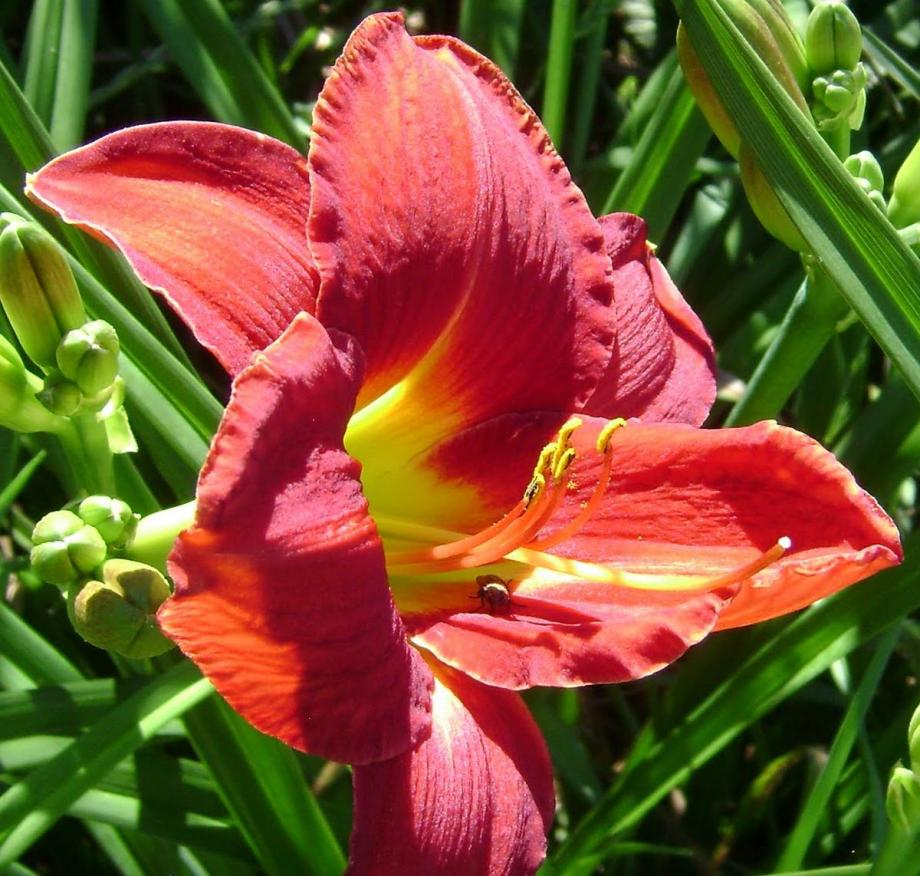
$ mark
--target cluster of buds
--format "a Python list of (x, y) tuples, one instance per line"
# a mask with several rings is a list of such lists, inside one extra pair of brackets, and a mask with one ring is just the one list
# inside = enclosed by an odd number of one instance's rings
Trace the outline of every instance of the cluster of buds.
[(896, 766), (889, 781), (886, 804), (889, 819), (894, 827), (905, 834), (920, 836), (920, 706), (914, 713), (908, 727), (908, 742), (910, 763), (910, 767)]
[(62, 587), (66, 592), (69, 618), (78, 634), (89, 643), (133, 659), (149, 658), (167, 652), (173, 645), (160, 631), (155, 618), (157, 609), (171, 594), (165, 577), (151, 566), (125, 559), (109, 558), (110, 550), (125, 549), (136, 531), (138, 518), (125, 502), (103, 496), (92, 496), (83, 500), (74, 511), (62, 510), (45, 515), (33, 528), (32, 568), (45, 582)]
[(828, 140), (832, 146), (838, 141), (849, 144), (849, 130), (856, 130), (861, 126), (866, 104), (865, 88), (867, 79), (865, 69), (859, 61), (862, 49), (862, 36), (858, 20), (842, 0), (824, 0), (814, 8), (808, 19), (805, 38), (806, 59), (815, 76), (812, 82), (812, 114), (818, 129)]
[(18, 356), (5, 355), (6, 362), (0, 383), (0, 424), (21, 431), (57, 431), (61, 420), (40, 415), (34, 403), (17, 418), (6, 416), (6, 409), (14, 406), (12, 399), (29, 402), (37, 399), (48, 413), (64, 418), (89, 411), (105, 417), (119, 407), (124, 391), (118, 372), (119, 342), (114, 329), (105, 321), (88, 319), (73, 274), (61, 249), (42, 229), (14, 214), (0, 214), (0, 301), (22, 349), (42, 373), (42, 379), (29, 373)]
[[(724, 5), (733, 23), (769, 69), (775, 79), (806, 118), (812, 119), (818, 131), (842, 159), (849, 152), (849, 132), (861, 124), (865, 106), (866, 73), (859, 60), (862, 49), (861, 33), (858, 21), (842, 0), (821, 0), (809, 15), (804, 42), (796, 31), (780, 0), (730, 0)], [(769, 232), (796, 251), (807, 252), (808, 246), (757, 165), (752, 149), (745, 143), (715, 89), (682, 25), (678, 31), (678, 56), (689, 86), (712, 129), (728, 151), (739, 161), (741, 178), (749, 203), (760, 221)], [(881, 191), (874, 176), (858, 175), (869, 183), (868, 191)]]

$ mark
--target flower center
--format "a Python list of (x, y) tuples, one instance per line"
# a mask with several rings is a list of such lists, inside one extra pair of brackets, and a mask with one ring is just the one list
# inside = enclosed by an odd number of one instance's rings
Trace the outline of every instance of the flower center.
[(557, 556), (547, 551), (573, 537), (582, 529), (604, 500), (612, 476), (614, 457), (611, 440), (615, 432), (627, 424), (621, 419), (611, 420), (599, 433), (594, 449), (603, 457), (600, 473), (591, 496), (576, 516), (548, 536), (537, 537), (559, 508), (571, 486), (567, 473), (576, 457), (576, 450), (569, 444), (572, 433), (582, 424), (578, 418), (571, 418), (560, 430), (555, 441), (545, 446), (539, 456), (530, 481), (520, 501), (499, 520), (477, 533), (464, 535), (375, 514), (378, 525), (394, 535), (400, 535), (415, 541), (428, 541), (430, 546), (385, 553), (389, 575), (403, 577), (481, 568), (501, 561), (512, 561), (536, 568), (548, 569), (590, 581), (612, 584), (636, 589), (706, 591), (742, 582), (776, 561), (791, 547), (791, 540), (786, 536), (750, 562), (728, 572), (711, 576), (681, 576), (669, 581), (662, 575), (630, 572), (605, 565)]

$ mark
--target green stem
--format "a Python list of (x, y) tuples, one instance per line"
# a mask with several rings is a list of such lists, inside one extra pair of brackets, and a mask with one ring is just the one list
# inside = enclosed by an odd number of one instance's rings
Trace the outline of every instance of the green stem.
[(127, 551), (128, 558), (165, 570), (167, 557), (177, 536), (194, 522), (196, 502), (192, 501), (184, 504), (156, 512), (143, 518), (139, 522), (137, 532)]
[(78, 486), (90, 494), (114, 495), (116, 489), (112, 454), (109, 448), (104, 424), (96, 420), (95, 413), (90, 412), (72, 417), (68, 426), (57, 433), (68, 460), (73, 470)]
[(829, 277), (822, 269), (814, 267), (797, 293), (772, 343), (749, 381), (744, 394), (726, 419), (726, 426), (740, 426), (776, 416), (835, 332), (837, 324), (848, 313), (848, 306)]

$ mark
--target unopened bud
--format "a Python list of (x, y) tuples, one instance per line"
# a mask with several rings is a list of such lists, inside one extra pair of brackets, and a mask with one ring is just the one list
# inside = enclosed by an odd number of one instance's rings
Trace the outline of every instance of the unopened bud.
[(812, 114), (819, 130), (823, 131), (835, 126), (846, 124), (853, 130), (858, 129), (861, 125), (865, 109), (865, 88), (867, 79), (864, 67), (859, 63), (853, 70), (836, 70), (828, 75), (816, 78), (813, 83), (813, 99)]
[(81, 637), (94, 646), (115, 652), (129, 658), (142, 659), (157, 656), (171, 649), (174, 645), (160, 630), (156, 620), (156, 610), (170, 595), (170, 589), (163, 575), (150, 566), (128, 560), (114, 559), (105, 563), (102, 569), (102, 580), (91, 580), (82, 585), (72, 585), (68, 601), (68, 610), (74, 627)]
[(85, 523), (93, 527), (108, 545), (114, 547), (123, 547), (130, 539), (136, 530), (138, 518), (127, 504), (121, 500), (104, 496), (90, 496), (83, 500), (78, 507), (77, 514)]
[(62, 374), (76, 384), (85, 395), (94, 396), (111, 386), (117, 374), (118, 366), (119, 341), (114, 327), (102, 320), (94, 320), (68, 332), (61, 341), (56, 351), (57, 364)]
[(893, 826), (906, 833), (920, 832), (920, 777), (911, 770), (901, 766), (896, 766), (889, 781), (886, 799), (886, 808), (889, 819)]
[(70, 511), (56, 511), (42, 517), (33, 529), (31, 559), (32, 567), (42, 580), (52, 584), (65, 585), (77, 579), (80, 575), (89, 574), (105, 560), (107, 549), (104, 541), (96, 530)]
[(881, 211), (885, 212), (886, 206), (884, 197), (882, 193), (884, 186), (884, 178), (882, 170), (876, 158), (871, 152), (862, 151), (848, 157), (844, 162), (844, 168), (853, 176), (857, 183), (870, 199)]
[(681, 23), (677, 32), (677, 49), (678, 59), (689, 87), (708, 124), (724, 147), (734, 158), (738, 157), (741, 141), (740, 134), (721, 101), (706, 72)]
[(41, 403), (51, 412), (63, 417), (70, 417), (78, 412), (83, 402), (83, 393), (73, 382), (68, 380), (58, 373), (54, 373), (45, 379), (43, 388), (37, 396)]
[(862, 51), (862, 40), (859, 22), (843, 0), (822, 0), (811, 12), (807, 21), (805, 39), (805, 54), (809, 65), (816, 74), (823, 75), (836, 70), (851, 70), (857, 65)]
[(58, 432), (67, 422), (53, 414), (37, 400), (36, 395), (41, 389), (41, 381), (26, 370), (24, 363), (13, 345), (0, 335), (0, 426), (19, 432), (35, 432), (39, 431)]
[(920, 221), (920, 140), (918, 140), (898, 171), (894, 181), (892, 195), (888, 207), (888, 215), (893, 225), (897, 228), (903, 228)]
[(743, 143), (739, 157), (742, 184), (751, 207), (758, 219), (767, 231), (796, 252), (807, 252), (809, 247), (778, 198), (756, 163), (751, 150)]
[(0, 213), (0, 301), (25, 353), (46, 372), (54, 368), (57, 346), (64, 334), (86, 322), (86, 316), (73, 275), (62, 251), (53, 239), (39, 228), (14, 214)]
[[(802, 45), (781, 3), (776, 0), (728, 0), (725, 7), (732, 21), (769, 69), (772, 74), (804, 114), (809, 114), (803, 92), (808, 84), (809, 76)], [(738, 157), (740, 149), (740, 136), (733, 121), (724, 107), (682, 25), (678, 28), (677, 43), (678, 57), (688, 84), (707, 121), (724, 146), (734, 157)]]

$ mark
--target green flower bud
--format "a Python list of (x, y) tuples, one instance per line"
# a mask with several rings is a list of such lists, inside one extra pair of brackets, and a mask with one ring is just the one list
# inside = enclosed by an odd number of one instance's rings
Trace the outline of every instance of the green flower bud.
[(76, 384), (84, 394), (92, 397), (111, 386), (117, 374), (118, 366), (119, 341), (114, 328), (105, 321), (95, 320), (67, 333), (61, 341), (56, 351), (56, 360), (62, 374)]
[(42, 389), (42, 382), (26, 370), (21, 358), (12, 344), (0, 335), (0, 426), (19, 432), (59, 431), (67, 422), (51, 412), (37, 400), (36, 395)]
[[(809, 114), (803, 92), (810, 81), (801, 43), (781, 3), (776, 0), (731, 0), (726, 7), (734, 23), (803, 113)], [(677, 43), (678, 57), (688, 84), (710, 126), (725, 147), (734, 157), (738, 157), (740, 149), (740, 135), (722, 103), (682, 25), (678, 28)]]
[(71, 417), (80, 410), (84, 399), (83, 394), (76, 385), (59, 374), (55, 373), (46, 378), (42, 389), (37, 396), (41, 403), (51, 412), (63, 417)]
[(888, 215), (893, 225), (897, 228), (903, 228), (920, 221), (920, 140), (918, 140), (900, 168), (894, 180), (892, 196), (888, 208)]
[(844, 162), (844, 168), (853, 176), (857, 183), (870, 199), (883, 213), (887, 209), (882, 191), (884, 187), (884, 178), (882, 170), (874, 155), (866, 150), (848, 157)]
[(797, 252), (808, 252), (809, 247), (757, 165), (752, 151), (743, 143), (739, 157), (742, 184), (749, 202), (757, 218), (768, 232)]
[(90, 573), (105, 560), (107, 550), (105, 542), (94, 528), (86, 524), (81, 518), (69, 511), (56, 511), (42, 517), (33, 529), (32, 540), (34, 546), (31, 553), (31, 561), (34, 571), (47, 583), (62, 585), (72, 582), (82, 574)]
[(859, 60), (862, 49), (862, 40), (859, 22), (843, 0), (824, 0), (812, 9), (807, 22), (805, 38), (805, 53), (807, 61), (814, 72), (820, 75), (836, 70), (849, 70), (855, 67)]
[(724, 107), (707, 74), (681, 23), (677, 32), (677, 53), (680, 64), (689, 87), (708, 124), (728, 152), (736, 159), (739, 153), (741, 141), (740, 134)]
[(884, 176), (880, 165), (873, 153), (865, 150), (848, 157), (844, 162), (844, 166), (852, 176), (866, 180), (874, 190), (882, 191), (884, 187)]
[(77, 511), (78, 516), (87, 524), (93, 527), (108, 545), (114, 547), (123, 547), (130, 539), (136, 530), (139, 517), (133, 513), (130, 507), (123, 501), (105, 496), (90, 496), (81, 502)]
[(920, 777), (911, 770), (901, 766), (896, 766), (890, 779), (886, 799), (886, 809), (891, 824), (900, 830), (908, 834), (920, 831)]
[(3, 213), (0, 219), (0, 301), (15, 332), (27, 355), (44, 370), (49, 371), (55, 367), (55, 354), (57, 346), (64, 334), (86, 322), (86, 316), (73, 275), (62, 251), (52, 238), (39, 228), (14, 214)]
[(866, 77), (865, 68), (860, 64), (852, 70), (837, 70), (828, 75), (816, 78), (813, 83), (813, 99), (812, 114), (820, 131), (834, 126), (846, 124), (853, 130), (860, 128), (865, 107), (865, 93)]
[(160, 655), (171, 649), (174, 645), (159, 629), (155, 617), (157, 609), (170, 595), (170, 589), (163, 575), (151, 567), (128, 560), (114, 559), (105, 563), (102, 569), (102, 580), (91, 580), (82, 585), (72, 585), (68, 597), (68, 611), (75, 629), (81, 637), (94, 646), (112, 651), (132, 659), (142, 659)]

